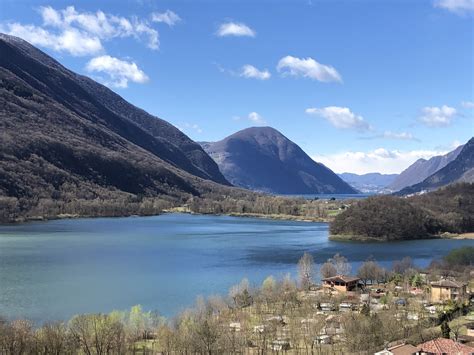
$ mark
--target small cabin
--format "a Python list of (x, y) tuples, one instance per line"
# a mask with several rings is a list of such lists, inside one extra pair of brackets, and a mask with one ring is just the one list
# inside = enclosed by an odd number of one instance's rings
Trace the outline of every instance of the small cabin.
[(360, 279), (361, 278), (347, 276), (343, 275), (338, 275), (322, 279), (323, 287), (328, 288), (333, 288), (339, 291), (344, 292), (352, 291), (357, 289)]

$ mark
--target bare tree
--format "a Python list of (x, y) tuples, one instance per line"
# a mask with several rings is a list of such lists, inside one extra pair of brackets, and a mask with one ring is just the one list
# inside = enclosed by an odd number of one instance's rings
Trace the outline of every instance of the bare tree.
[(343, 256), (338, 253), (335, 256), (329, 260), (334, 266), (338, 275), (346, 275), (350, 274), (351, 270), (351, 266), (347, 259)]
[(320, 273), (323, 278), (333, 277), (333, 276), (337, 275), (337, 271), (335, 267), (330, 261), (323, 263), (320, 269)]
[(315, 274), (314, 260), (310, 253), (305, 252), (301, 258), (298, 263), (298, 270), (300, 286), (303, 289), (309, 289), (313, 282), (314, 272)]

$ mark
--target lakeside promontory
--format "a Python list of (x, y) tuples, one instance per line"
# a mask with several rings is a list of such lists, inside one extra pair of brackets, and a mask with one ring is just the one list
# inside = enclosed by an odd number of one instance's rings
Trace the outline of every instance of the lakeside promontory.
[(459, 234), (472, 232), (474, 228), (474, 183), (459, 183), (426, 194), (409, 197), (383, 196), (376, 196), (358, 201), (336, 216), (330, 227), (331, 239), (335, 240), (366, 241), (386, 241), (441, 237), (447, 234)]

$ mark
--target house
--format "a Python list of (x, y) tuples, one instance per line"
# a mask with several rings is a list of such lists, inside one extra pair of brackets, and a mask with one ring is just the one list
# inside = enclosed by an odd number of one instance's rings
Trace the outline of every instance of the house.
[(285, 351), (291, 349), (291, 346), (289, 341), (285, 339), (277, 339), (272, 342), (271, 349), (275, 351)]
[(451, 339), (439, 338), (426, 342), (417, 346), (418, 350), (415, 354), (418, 355), (432, 355), (445, 354), (468, 355), (472, 355), (474, 352), (474, 348), (457, 342)]
[(375, 353), (374, 355), (410, 355), (415, 354), (418, 350), (418, 348), (410, 344), (401, 344), (390, 347), (389, 347), (381, 351)]
[(343, 275), (338, 275), (322, 279), (323, 287), (328, 288), (333, 288), (341, 292), (346, 292), (354, 290), (357, 288), (360, 280), (360, 278)]
[(448, 279), (441, 279), (440, 281), (432, 282), (431, 285), (431, 302), (441, 302), (449, 300), (458, 300), (464, 297), (466, 293), (467, 284)]
[(470, 322), (472, 323), (469, 323), (465, 325), (466, 327), (466, 335), (470, 337), (474, 337), (474, 322)]

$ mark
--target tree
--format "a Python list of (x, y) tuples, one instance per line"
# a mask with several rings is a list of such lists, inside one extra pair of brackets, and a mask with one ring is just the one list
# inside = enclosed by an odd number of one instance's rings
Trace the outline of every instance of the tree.
[(313, 282), (314, 272), (314, 260), (310, 253), (305, 252), (301, 258), (298, 263), (298, 271), (300, 286), (303, 289), (308, 290), (310, 286), (311, 286)]
[(328, 261), (323, 264), (322, 265), (320, 269), (320, 273), (323, 278), (327, 278), (332, 277), (337, 275), (337, 271), (333, 264), (332, 263)]
[(334, 266), (338, 275), (349, 275), (351, 271), (351, 266), (346, 258), (338, 253), (335, 256), (329, 260)]
[(414, 268), (414, 266), (413, 262), (411, 258), (407, 256), (408, 257), (405, 257), (401, 260), (394, 261), (392, 267), (393, 272), (397, 273), (402, 275), (407, 271)]
[(375, 279), (377, 281), (381, 279), (383, 275), (382, 274), (384, 273), (382, 269), (376, 262), (372, 260), (368, 260), (363, 263), (358, 270), (357, 274), (359, 278), (361, 278), (364, 283), (365, 286), (369, 280), (372, 285)]
[(446, 320), (441, 323), (441, 329), (442, 337), (448, 339), (450, 338), (450, 334), (451, 330), (447, 321), (448, 320)]

